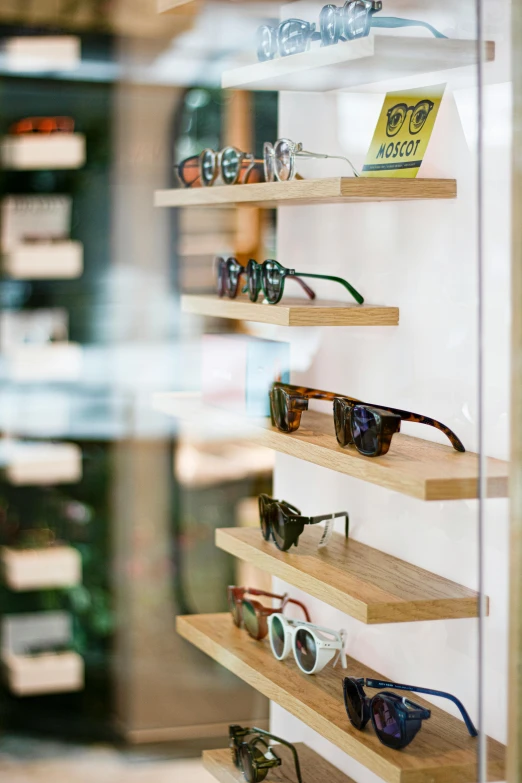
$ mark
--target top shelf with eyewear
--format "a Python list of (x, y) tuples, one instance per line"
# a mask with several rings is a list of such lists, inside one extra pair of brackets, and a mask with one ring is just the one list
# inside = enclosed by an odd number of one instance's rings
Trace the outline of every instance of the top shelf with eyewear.
[[(450, 71), (478, 64), (478, 47), (475, 39), (449, 38), (425, 19), (386, 15), (381, 0), (348, 0), (337, 6), (333, 4), (318, 4), (312, 12), (307, 5), (297, 4), (299, 9), (309, 18), (302, 19), (297, 11), (277, 24), (264, 24), (258, 27), (256, 39), (252, 44), (251, 62), (224, 72), (222, 76), (222, 87), (255, 90), (323, 91), (366, 87), (393, 79)], [(490, 41), (483, 43), (483, 56), (485, 63), (495, 59), (495, 44)]]

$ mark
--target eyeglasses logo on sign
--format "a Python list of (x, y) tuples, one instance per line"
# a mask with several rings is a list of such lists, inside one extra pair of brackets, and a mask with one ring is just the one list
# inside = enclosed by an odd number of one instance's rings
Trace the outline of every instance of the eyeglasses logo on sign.
[(385, 98), (373, 138), (362, 172), (363, 177), (415, 177), (421, 165), (430, 139), (444, 91), (445, 84), (403, 92), (388, 93)]

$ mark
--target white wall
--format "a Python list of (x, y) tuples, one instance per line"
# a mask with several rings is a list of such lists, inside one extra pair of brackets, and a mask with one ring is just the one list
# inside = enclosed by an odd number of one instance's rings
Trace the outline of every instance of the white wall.
[[(469, 450), (477, 449), (478, 419), (477, 403), (476, 88), (473, 77), (454, 92), (450, 82), (420, 176), (450, 176), (458, 179), (458, 200), (393, 204), (385, 203), (280, 208), (278, 222), (278, 260), (299, 270), (318, 271), (344, 276), (373, 303), (400, 306), (399, 328), (348, 328), (272, 331), (272, 336), (293, 341), (294, 381), (419, 412), (443, 421), (459, 435)], [(424, 503), (284, 455), (277, 455), (274, 495), (296, 504), (306, 515), (348, 509), (353, 538), (473, 588), (478, 586), (478, 501)], [(500, 83), (486, 87), (485, 161), (486, 189), (485, 249), (486, 253), (486, 450), (489, 455), (508, 459), (509, 335), (510, 84)], [(348, 653), (393, 679), (455, 693), (477, 718), (477, 620), (463, 620), (367, 626), (314, 599), (304, 596), (315, 622), (348, 629)], [(383, 98), (383, 94), (323, 94), (287, 93), (281, 95), (279, 135), (303, 142), (308, 150), (349, 155), (361, 166)], [(508, 539), (507, 500), (489, 500), (486, 505), (486, 582), (492, 610), (486, 624), (487, 651), (486, 732), (505, 743)], [(304, 740), (360, 783), (368, 783), (377, 777), (279, 707), (272, 705), (272, 731), (288, 740)], [(305, 177), (348, 173), (342, 163), (317, 161), (299, 164), (299, 170)], [(427, 439), (444, 441), (435, 429), (404, 424), (403, 431)], [(344, 298), (332, 283), (316, 286), (328, 298)], [(507, 24), (507, 5), (490, 4), (505, 14), (500, 20)], [(499, 44), (505, 62), (509, 58), (506, 39)], [(289, 594), (303, 598), (301, 591), (288, 586)], [(439, 706), (453, 712), (452, 705), (434, 699)], [(495, 34), (499, 37), (499, 18), (495, 17)]]

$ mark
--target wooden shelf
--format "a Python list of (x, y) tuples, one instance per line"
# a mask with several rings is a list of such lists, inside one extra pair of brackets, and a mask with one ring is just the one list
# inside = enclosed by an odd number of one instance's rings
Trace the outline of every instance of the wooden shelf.
[(228, 186), (224, 185), (198, 188), (183, 188), (155, 191), (155, 207), (177, 207), (246, 205), (270, 208), (285, 205), (418, 200), (435, 199), (454, 199), (457, 194), (456, 180), (420, 178), (411, 179), (359, 177), (331, 177), (333, 178), (294, 180), (284, 183), (278, 182)]
[(22, 243), (17, 245), (3, 255), (3, 270), (7, 276), (17, 279), (72, 279), (81, 276), (83, 269), (83, 246), (80, 242), (68, 240), (62, 242), (50, 243)]
[[(423, 727), (412, 743), (400, 752), (387, 748), (380, 743), (370, 726), (360, 732), (349, 724), (344, 707), (341, 680), (344, 672), (341, 668), (328, 666), (316, 677), (301, 673), (293, 659), (284, 662), (278, 661), (272, 655), (268, 641), (256, 642), (243, 630), (236, 628), (228, 614), (200, 615), (177, 618), (177, 629), (181, 636), (270, 699), (274, 701), (389, 783), (470, 783), (477, 780), (478, 739), (470, 737), (462, 721), (414, 694), (401, 694), (431, 709), (431, 718), (423, 722)], [(505, 747), (494, 740), (488, 739), (489, 780), (504, 780)], [(348, 658), (348, 671), (350, 676), (384, 678), (354, 659)], [(368, 695), (376, 692), (368, 688)]]
[(74, 133), (62, 133), (44, 134), (36, 133), (5, 136), (1, 139), (0, 148), (1, 161), (4, 168), (14, 170), (42, 170), (75, 169), (82, 167), (86, 159), (86, 142), (84, 134)]
[[(353, 783), (352, 779), (347, 776), (310, 748), (303, 743), (294, 743), (299, 759), (303, 783)], [(230, 748), (216, 750), (203, 751), (202, 758), (205, 769), (216, 778), (219, 783), (246, 783), (242, 772), (233, 764)], [(291, 751), (283, 745), (277, 743), (275, 751), (282, 761), (282, 765), (270, 770), (267, 783), (296, 783), (295, 767)]]
[[(196, 428), (203, 426), (209, 431), (215, 418), (217, 428), (225, 434), (227, 426), (258, 444), (379, 486), (426, 501), (473, 499), (478, 498), (478, 455), (471, 452), (461, 453), (455, 451), (452, 447), (399, 433), (394, 436), (388, 455), (376, 458), (363, 457), (354, 447), (342, 448), (336, 442), (332, 414), (322, 414), (312, 411), (304, 412), (300, 429), (292, 434), (283, 433), (272, 427), (269, 420), (254, 420), (238, 417), (227, 411), (202, 406), (195, 398), (185, 399), (176, 394), (160, 393), (154, 395), (153, 406), (162, 412), (183, 420)], [(486, 458), (486, 485), (488, 497), (508, 497), (509, 463), (493, 458)]]
[[(449, 70), (477, 63), (477, 41), (470, 39), (437, 39), (426, 36), (418, 37), (376, 34), (369, 37), (325, 47), (312, 46), (309, 51), (264, 62), (255, 62), (224, 72), (222, 76), (222, 87), (258, 90), (326, 91), (368, 85), (391, 79)], [(484, 61), (489, 62), (495, 59), (495, 42), (484, 42)]]
[(361, 305), (341, 302), (285, 298), (280, 304), (272, 305), (251, 302), (248, 298), (242, 296), (232, 300), (214, 295), (183, 295), (181, 302), (183, 312), (209, 316), (287, 326), (396, 326), (399, 322), (399, 309), (395, 307), (377, 306), (365, 304)]
[(0, 548), (0, 561), (5, 584), (13, 591), (22, 591), (56, 589), (74, 586), (81, 582), (82, 568), (79, 551), (71, 546), (61, 544), (45, 548), (21, 549), (6, 547)]
[(307, 527), (300, 538), (298, 548), (282, 553), (273, 542), (265, 542), (259, 529), (244, 528), (216, 529), (216, 547), (287, 582), (364, 623), (374, 624), (478, 617), (478, 594), (467, 588), (352, 539), (345, 540), (344, 535), (335, 532), (327, 547), (316, 549), (323, 531), (317, 527)]

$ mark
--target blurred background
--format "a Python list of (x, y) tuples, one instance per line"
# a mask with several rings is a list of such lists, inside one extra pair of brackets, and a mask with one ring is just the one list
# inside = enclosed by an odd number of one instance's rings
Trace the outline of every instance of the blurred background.
[[(94, 774), (107, 783), (123, 780), (206, 780), (198, 761), (177, 763), (176, 758), (198, 756), (202, 747), (223, 746), (229, 722), (266, 724), (269, 706), (263, 697), (177, 637), (173, 628), (177, 613), (226, 611), (226, 584), (267, 583), (213, 546), (215, 527), (258, 524), (255, 495), (271, 491), (273, 454), (230, 437), (202, 438), (152, 409), (151, 395), (162, 388), (189, 394), (199, 386), (198, 335), (215, 329), (211, 319), (180, 322), (179, 294), (214, 291), (212, 260), (217, 247), (241, 258), (258, 257), (274, 246), (275, 214), (256, 210), (154, 210), (153, 191), (177, 185), (173, 163), (207, 147), (219, 149), (227, 143), (261, 154), (263, 140), (277, 138), (277, 93), (229, 93), (219, 88), (221, 71), (249, 51), (258, 19), (271, 18), (271, 4), (251, 4), (240, 13), (232, 3), (188, 3), (168, 14), (158, 15), (155, 0), (2, 0), (0, 7), (1, 234), (3, 266), (0, 287), (0, 538), (4, 579), (0, 588), (3, 674), (0, 686), (0, 776), (11, 783), (29, 780), (81, 781)], [(43, 116), (74, 125), (66, 141), (26, 152), (12, 143), (19, 121)], [(240, 322), (224, 321), (219, 331), (243, 328)]]

